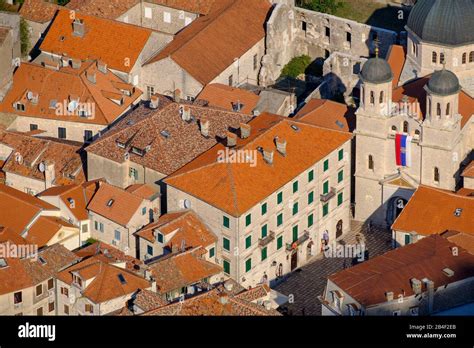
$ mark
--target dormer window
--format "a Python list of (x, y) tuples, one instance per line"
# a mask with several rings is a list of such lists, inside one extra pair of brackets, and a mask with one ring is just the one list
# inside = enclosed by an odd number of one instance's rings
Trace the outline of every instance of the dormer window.
[(25, 110), (25, 105), (22, 103), (18, 102), (14, 104), (14, 108), (18, 111), (20, 111), (24, 112)]
[(8, 265), (6, 261), (6, 259), (2, 258), (0, 258), (0, 269), (3, 268), (7, 267)]
[(112, 206), (114, 203), (114, 199), (110, 199), (109, 201), (108, 199), (107, 206), (108, 207), (112, 207)]
[(239, 102), (235, 103), (232, 103), (232, 107), (234, 112), (240, 112), (243, 108), (244, 106), (245, 105)]
[(80, 287), (82, 287), (82, 280), (79, 276), (75, 275), (74, 275), (73, 279), (74, 283)]
[(156, 239), (158, 243), (163, 243), (164, 241), (164, 237), (162, 233), (158, 232), (156, 235)]
[(136, 147), (132, 147), (132, 153), (133, 153), (142, 157), (145, 155), (145, 151)]

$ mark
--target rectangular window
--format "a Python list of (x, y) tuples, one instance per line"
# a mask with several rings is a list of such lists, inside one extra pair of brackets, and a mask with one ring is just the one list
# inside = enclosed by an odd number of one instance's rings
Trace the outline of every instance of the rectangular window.
[(100, 232), (104, 233), (102, 232), (104, 232), (104, 227), (103, 223), (99, 223), (99, 228)]
[(344, 156), (344, 149), (340, 149), (338, 153), (338, 160), (341, 161), (343, 160)]
[(342, 170), (338, 172), (338, 183), (341, 183), (343, 181), (344, 177), (344, 171)]
[(66, 139), (66, 128), (60, 127), (58, 127), (58, 138), (61, 139)]
[(328, 216), (329, 208), (329, 204), (327, 203), (323, 205), (323, 216), (324, 218), (327, 214)]
[(292, 242), (296, 242), (298, 239), (298, 225), (295, 225), (292, 230)]
[(329, 180), (328, 180), (324, 182), (323, 185), (323, 194), (328, 194), (329, 192)]
[(85, 304), (85, 312), (88, 313), (93, 313), (93, 306), (89, 304)]
[(281, 249), (283, 245), (283, 237), (282, 235), (278, 237), (277, 240), (277, 250)]
[(325, 173), (329, 168), (329, 159), (325, 160), (323, 164), (323, 169)]
[(43, 316), (43, 307), (39, 307), (37, 310), (37, 316)]
[(245, 248), (247, 249), (251, 247), (252, 241), (251, 235), (250, 235), (246, 237), (245, 242)]
[(223, 217), (223, 226), (227, 228), (231, 227), (230, 226), (230, 219), (228, 217), (224, 216)]
[(245, 219), (245, 221), (246, 227), (250, 225), (251, 223), (251, 214), (248, 214)]
[(281, 226), (283, 223), (283, 213), (280, 213), (277, 217), (277, 226)]
[(308, 228), (311, 227), (314, 223), (314, 216), (315, 215), (311, 214), (309, 215), (308, 216)]
[(298, 190), (298, 181), (295, 181), (293, 184), (293, 193), (296, 193)]
[(310, 193), (309, 191), (308, 198), (308, 205), (312, 204), (314, 201), (314, 193), (312, 190)]
[(262, 249), (261, 252), (261, 261), (264, 261), (267, 257), (267, 247), (266, 247)]
[(283, 192), (279, 192), (277, 195), (277, 204), (281, 204), (283, 200)]
[(224, 273), (228, 275), (230, 274), (230, 262), (226, 260), (223, 260), (223, 265)]
[(138, 180), (138, 171), (134, 168), (130, 168), (129, 172), (129, 176), (135, 180)]
[(339, 194), (338, 192), (337, 201), (338, 206), (342, 205), (343, 201), (343, 192), (340, 192)]
[(411, 242), (411, 236), (409, 234), (405, 234), (405, 245), (410, 244)]
[(151, 256), (153, 256), (153, 246), (149, 245), (147, 247), (147, 254)]
[(229, 86), (233, 86), (233, 75), (230, 75), (228, 79), (228, 84)]
[(171, 23), (171, 13), (167, 12), (164, 12), (163, 15), (163, 21), (166, 23)]
[(209, 252), (209, 257), (212, 258), (215, 256), (215, 249), (214, 247), (210, 249)]
[(48, 311), (51, 312), (55, 310), (55, 304), (56, 303), (53, 302), (49, 303), (48, 307)]
[(54, 287), (54, 280), (52, 277), (50, 280), (49, 278), (47, 285), (48, 283), (47, 288), (48, 290), (52, 290)]
[(264, 238), (266, 237), (268, 233), (268, 229), (267, 224), (266, 224), (262, 226), (261, 229), (261, 237)]
[(250, 258), (246, 260), (245, 264), (245, 268), (246, 272), (249, 272), (251, 270), (252, 266), (252, 262), (251, 258)]
[(142, 210), (142, 215), (144, 216), (146, 213), (147, 212), (147, 208), (145, 207), (143, 207)]
[(64, 305), (64, 313), (67, 315), (69, 315), (69, 306), (68, 305)]
[(162, 233), (158, 233), (157, 236), (157, 240), (159, 243), (163, 243), (164, 241), (164, 237)]
[(37, 284), (36, 291), (36, 295), (37, 297), (42, 295), (43, 293), (43, 286), (44, 285), (40, 284), (38, 286)]
[(147, 98), (149, 101), (154, 94), (155, 94), (155, 90), (154, 86), (147, 86)]
[(93, 132), (90, 130), (85, 130), (84, 133), (84, 141), (87, 142), (91, 141), (93, 137)]
[(350, 43), (351, 43), (352, 39), (352, 36), (350, 32), (346, 32), (346, 41)]
[(312, 182), (314, 179), (314, 170), (312, 170), (308, 172), (308, 182)]
[(267, 212), (267, 203), (263, 203), (265, 204), (262, 204), (261, 209), (261, 215), (265, 215)]
[(145, 18), (147, 18), (151, 19), (152, 17), (152, 8), (148, 7), (145, 7)]
[(30, 131), (33, 131), (38, 130), (38, 125), (36, 124), (30, 124)]
[(22, 303), (22, 293), (21, 291), (19, 292), (14, 293), (14, 304), (17, 304)]
[(223, 249), (227, 251), (230, 251), (230, 240), (224, 237), (223, 238)]
[(116, 230), (114, 232), (114, 238), (116, 241), (120, 241), (121, 239), (121, 235), (120, 231)]
[(258, 56), (256, 53), (253, 58), (253, 69), (254, 71), (257, 70), (258, 66)]
[(298, 206), (298, 202), (295, 202), (293, 205), (292, 214), (295, 215), (297, 214), (299, 210)]
[(326, 26), (325, 29), (325, 35), (328, 39), (330, 36), (330, 28)]

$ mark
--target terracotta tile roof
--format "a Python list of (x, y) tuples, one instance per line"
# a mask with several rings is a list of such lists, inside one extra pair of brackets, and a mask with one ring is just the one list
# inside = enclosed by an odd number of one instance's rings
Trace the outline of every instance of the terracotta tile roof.
[(188, 12), (193, 13), (204, 15), (208, 14), (216, 7), (221, 5), (222, 0), (195, 0), (191, 1), (187, 0), (146, 0), (146, 2), (152, 3)]
[(474, 178), (474, 161), (471, 161), (469, 165), (466, 167), (462, 173), (462, 175), (463, 177)]
[(16, 245), (24, 245), (29, 243), (17, 233), (7, 227), (0, 226), (0, 244), (7, 243), (13, 244)]
[[(473, 222), (474, 210), (474, 197), (462, 196), (454, 193), (425, 186), (420, 186), (415, 192), (402, 212), (392, 225), (392, 229), (396, 231), (411, 232), (413, 231), (423, 235), (438, 234), (448, 230), (454, 230), (474, 235), (474, 226)], [(456, 209), (462, 209), (461, 213), (459, 217), (455, 215)]]
[(156, 238), (153, 232), (157, 230), (165, 236), (171, 233), (176, 232), (172, 238), (167, 241), (166, 246), (170, 248), (174, 245), (180, 247), (184, 241), (187, 248), (206, 247), (217, 242), (217, 238), (215, 235), (194, 212), (188, 210), (188, 211), (169, 213), (160, 217), (158, 221), (147, 226), (135, 233), (137, 236), (145, 239), (151, 242), (155, 242)]
[(134, 303), (137, 306), (145, 312), (155, 309), (159, 308), (168, 304), (165, 300), (163, 300), (161, 296), (156, 293), (149, 290), (144, 290), (140, 289), (135, 296)]
[[(99, 187), (99, 180), (79, 184), (54, 187), (42, 192), (38, 197), (45, 197), (58, 196), (76, 218), (80, 221), (86, 220), (89, 218), (88, 213), (87, 206), (90, 201)], [(73, 200), (74, 204), (71, 204)]]
[(400, 79), (406, 60), (406, 52), (404, 47), (399, 45), (392, 45), (389, 52), (388, 56), (387, 61), (391, 68), (393, 75), (393, 80), (392, 85), (394, 89), (398, 86)]
[[(216, 144), (219, 138), (223, 138), (230, 128), (238, 128), (240, 123), (247, 123), (252, 116), (206, 107), (201, 107), (193, 105), (188, 105), (191, 114), (196, 120), (189, 123), (182, 120), (180, 113), (180, 105), (160, 96), (160, 108), (156, 110), (151, 110), (143, 104), (124, 118), (110, 131), (87, 148), (87, 152), (121, 163), (125, 162), (125, 154), (129, 152), (129, 161), (142, 165), (165, 175), (169, 175)], [(143, 146), (143, 142), (150, 145), (149, 150), (142, 156), (132, 153), (132, 147)], [(200, 120), (209, 120), (209, 138), (202, 137), (200, 127)], [(120, 148), (116, 142), (124, 143), (124, 148)]]
[(43, 264), (38, 260), (13, 258), (6, 259), (8, 267), (4, 268), (0, 268), (0, 295), (9, 293), (34, 286), (51, 278), (56, 276), (59, 271), (79, 260), (75, 255), (60, 244), (55, 244), (40, 251), (38, 255), (47, 262)]
[(150, 29), (140, 27), (120, 22), (87, 15), (80, 13), (76, 13), (76, 19), (83, 20), (85, 27), (85, 35), (82, 37), (73, 36), (73, 21), (70, 17), (70, 10), (60, 10), (56, 16), (45, 38), (40, 47), (41, 52), (55, 53), (62, 56), (66, 54), (69, 57), (83, 60), (94, 59), (99, 59), (105, 62), (109, 68), (120, 71), (129, 73), (135, 65), (152, 32)]
[[(340, 132), (322, 128), (267, 113), (263, 113), (250, 123), (252, 130), (249, 138), (237, 140), (236, 150), (245, 150), (256, 151), (256, 166), (245, 163), (233, 163), (217, 161), (220, 150), (225, 152), (225, 147), (221, 144), (217, 145), (181, 169), (165, 180), (167, 184), (196, 197), (233, 216), (238, 217), (292, 180), (306, 170), (351, 139), (352, 135), (346, 132)], [(286, 157), (281, 155), (276, 151), (275, 140), (276, 136), (287, 141)], [(264, 161), (261, 153), (255, 150), (261, 148), (274, 152), (273, 164), (269, 165)]]
[(42, 0), (24, 0), (19, 12), (21, 16), (27, 20), (39, 23), (45, 23), (51, 21), (58, 9), (62, 8), (62, 7), (50, 2)]
[[(23, 63), (16, 71), (13, 78), (13, 86), (0, 105), (0, 112), (10, 113), (22, 116), (57, 120), (90, 124), (107, 125), (113, 122), (138, 100), (142, 93), (140, 89), (133, 89), (132, 96), (127, 96), (112, 83), (120, 82), (119, 78), (110, 72), (104, 74), (98, 70), (96, 62), (91, 61), (83, 63), (79, 69), (67, 68), (62, 68), (58, 71), (30, 63)], [(67, 115), (67, 108), (75, 95), (78, 99), (79, 106), (85, 110), (91, 112), (91, 116), (83, 117), (78, 114), (79, 108), (72, 114)], [(123, 104), (119, 105), (102, 93), (105, 91), (118, 93), (122, 96)], [(20, 101), (25, 107), (25, 111), (17, 111), (13, 105)], [(37, 103), (28, 99), (28, 91), (38, 95)], [(96, 83), (92, 83), (87, 76), (96, 74)]]
[(472, 254), (474, 254), (474, 235), (460, 232), (456, 231), (446, 231), (441, 234), (441, 236), (447, 239), (457, 245), (465, 249)]
[(136, 185), (132, 185), (127, 188), (126, 189), (127, 192), (132, 193), (144, 199), (148, 199), (151, 200), (155, 195), (156, 197), (157, 193), (155, 189), (146, 184), (134, 184)]
[(57, 208), (37, 198), (12, 188), (2, 184), (0, 184), (0, 226), (7, 227), (17, 234), (21, 234), (34, 219), (44, 211), (57, 211)]
[(203, 259), (198, 256), (195, 249), (193, 250), (178, 254), (173, 254), (156, 262), (148, 264), (149, 269), (157, 283), (157, 291), (162, 294), (194, 284), (212, 276), (217, 275), (222, 272), (222, 268), (219, 266)]
[(206, 16), (199, 18), (177, 34), (174, 40), (146, 64), (154, 63), (168, 57), (172, 59), (199, 82), (204, 85), (208, 84), (218, 76), (233, 63), (236, 57), (240, 57), (265, 37), (265, 22), (271, 8), (270, 2), (266, 0), (220, 0), (223, 4), (219, 9)]
[(72, 228), (77, 228), (66, 221), (60, 218), (48, 216), (40, 216), (33, 224), (28, 230), (27, 235), (26, 233), (25, 238), (29, 243), (38, 245), (38, 247), (42, 247), (48, 244), (51, 240), (63, 227)]
[[(85, 279), (90, 279), (94, 278), (86, 288), (82, 292), (83, 296), (95, 303), (100, 303), (118, 298), (124, 296), (130, 295), (141, 289), (146, 289), (150, 287), (150, 283), (143, 278), (133, 273), (118, 267), (114, 266), (95, 257), (91, 257), (59, 273), (58, 278), (71, 285), (72, 281), (72, 274), (77, 272)], [(123, 283), (120, 279), (120, 275), (125, 280)]]
[(230, 111), (236, 111), (235, 108), (238, 104), (241, 104), (241, 108), (240, 112), (247, 114), (252, 114), (252, 112), (256, 107), (260, 98), (257, 94), (240, 88), (236, 88), (221, 84), (216, 83), (207, 85), (201, 92), (197, 98), (197, 102), (207, 102), (208, 106), (217, 107)]
[(474, 195), (474, 189), (462, 188), (461, 188), (455, 193), (458, 195), (464, 196), (468, 196), (473, 197)]
[(356, 123), (355, 110), (344, 104), (325, 99), (311, 99), (297, 114), (295, 117), (299, 121), (317, 126), (340, 131), (351, 132), (355, 129)]
[[(385, 292), (393, 292), (396, 299), (405, 290), (405, 298), (414, 294), (411, 285), (411, 279), (415, 278), (419, 280), (427, 278), (433, 281), (436, 288), (474, 276), (474, 256), (446, 239), (438, 235), (432, 235), (417, 242), (391, 251), (355, 266), (331, 275), (329, 279), (363, 306), (368, 306), (386, 302)], [(446, 267), (454, 271), (454, 275), (449, 277), (442, 272)], [(458, 247), (458, 254), (453, 253), (452, 247)]]
[(281, 314), (275, 310), (267, 310), (262, 306), (244, 300), (231, 295), (220, 288), (217, 288), (212, 290), (185, 300), (181, 302), (174, 303), (148, 312), (143, 315), (148, 316), (233, 316), (280, 316)]
[(141, 0), (72, 0), (65, 6), (68, 8), (91, 16), (95, 16), (103, 18), (112, 19), (116, 19), (139, 3)]
[(267, 297), (271, 290), (268, 285), (264, 284), (263, 285), (259, 285), (253, 288), (244, 291), (234, 296), (236, 297), (236, 298), (250, 302), (256, 301), (263, 298)]
[(127, 226), (127, 225), (143, 203), (144, 199), (136, 195), (119, 188), (106, 183), (101, 183), (100, 187), (88, 205), (87, 209), (123, 226)]
[(79, 184), (85, 181), (84, 165), (82, 160), (80, 147), (54, 141), (27, 136), (21, 133), (6, 131), (0, 129), (0, 145), (5, 145), (13, 150), (2, 168), (5, 173), (13, 173), (22, 176), (42, 181), (45, 181), (45, 174), (41, 172), (39, 167), (40, 163), (54, 163), (55, 178), (53, 185), (67, 185), (75, 183)]

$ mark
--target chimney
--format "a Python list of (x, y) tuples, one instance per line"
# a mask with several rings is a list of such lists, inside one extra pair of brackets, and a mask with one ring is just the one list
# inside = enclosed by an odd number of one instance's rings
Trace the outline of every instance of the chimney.
[(80, 68), (82, 63), (80, 59), (73, 59), (71, 60), (72, 68), (74, 69), (78, 69)]
[(224, 305), (226, 305), (228, 302), (228, 295), (226, 294), (220, 293), (222, 294), (219, 294), (221, 304)]
[(279, 137), (275, 137), (275, 142), (277, 150), (281, 155), (286, 156), (287, 141), (284, 139), (280, 139)]
[(411, 283), (413, 291), (416, 294), (420, 294), (422, 290), (422, 285), (421, 281), (415, 278), (413, 278), (412, 280), (411, 278)]
[(97, 60), (97, 67), (100, 72), (104, 74), (108, 73), (107, 72), (107, 64), (104, 62), (99, 60), (98, 62)]
[(251, 126), (247, 124), (243, 123), (240, 123), (240, 135), (242, 139), (245, 139), (249, 137), (251, 133)]
[(92, 83), (92, 84), (96, 84), (96, 73), (94, 71), (90, 71), (90, 70), (86, 72), (86, 74), (88, 81)]
[(270, 310), (271, 308), (271, 302), (269, 301), (264, 301), (264, 302), (263, 304), (266, 310)]
[(205, 119), (201, 119), (200, 122), (200, 127), (202, 136), (206, 138), (209, 138), (209, 124), (210, 124), (209, 120)]
[(52, 187), (55, 180), (55, 167), (54, 163), (50, 162), (51, 163), (45, 163), (45, 188), (48, 189)]
[(180, 103), (181, 99), (181, 91), (180, 89), (176, 89), (174, 92), (174, 100), (176, 103)]
[(233, 289), (233, 283), (229, 281), (227, 281), (224, 285), (225, 289), (228, 291), (232, 291)]
[(151, 291), (155, 293), (157, 292), (157, 284), (155, 280), (154, 279), (151, 283)]
[(179, 249), (177, 245), (172, 245), (172, 249), (171, 247), (172, 251), (172, 253), (177, 253)]
[(428, 315), (429, 315), (433, 312), (434, 296), (434, 282), (431, 280), (426, 280), (426, 284), (428, 295)]
[(159, 100), (158, 96), (154, 95), (153, 94), (150, 98), (150, 103), (149, 105), (151, 109), (157, 109), (159, 105)]
[(189, 107), (190, 106), (184, 106), (182, 107), (181, 108), (181, 114), (183, 121), (189, 122), (191, 119), (191, 111)]
[(273, 162), (274, 152), (272, 151), (267, 150), (263, 149), (263, 157), (266, 163), (267, 162), (269, 164), (273, 164)]
[(85, 31), (85, 26), (83, 20), (79, 19), (76, 18), (73, 23), (73, 35), (79, 37), (84, 37)]
[(229, 147), (233, 147), (237, 145), (237, 135), (231, 132), (227, 132), (227, 146)]
[(390, 291), (391, 292), (387, 292), (385, 293), (386, 299), (388, 302), (393, 301), (394, 297), (394, 293)]

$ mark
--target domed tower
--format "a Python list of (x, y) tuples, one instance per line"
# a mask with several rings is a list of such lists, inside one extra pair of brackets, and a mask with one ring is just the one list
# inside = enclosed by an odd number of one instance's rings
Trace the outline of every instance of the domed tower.
[(444, 65), (460, 77), (459, 73), (474, 75), (474, 32), (472, 28), (474, 21), (474, 1), (470, 0), (418, 0), (410, 14), (406, 28), (408, 33), (407, 52), (407, 59), (411, 62), (415, 69), (417, 77), (425, 76), (439, 69)]
[(438, 122), (445, 124), (455, 121), (455, 116), (458, 115), (459, 99), (459, 93), (461, 89), (457, 76), (452, 72), (443, 68), (433, 74), (425, 88), (427, 93), (426, 104), (427, 119), (430, 123), (434, 124)]
[(377, 56), (377, 57), (367, 60), (362, 69), (360, 75), (362, 81), (361, 88), (361, 112), (387, 116), (391, 108), (392, 98), (392, 86), (393, 74), (390, 66), (387, 61)]

